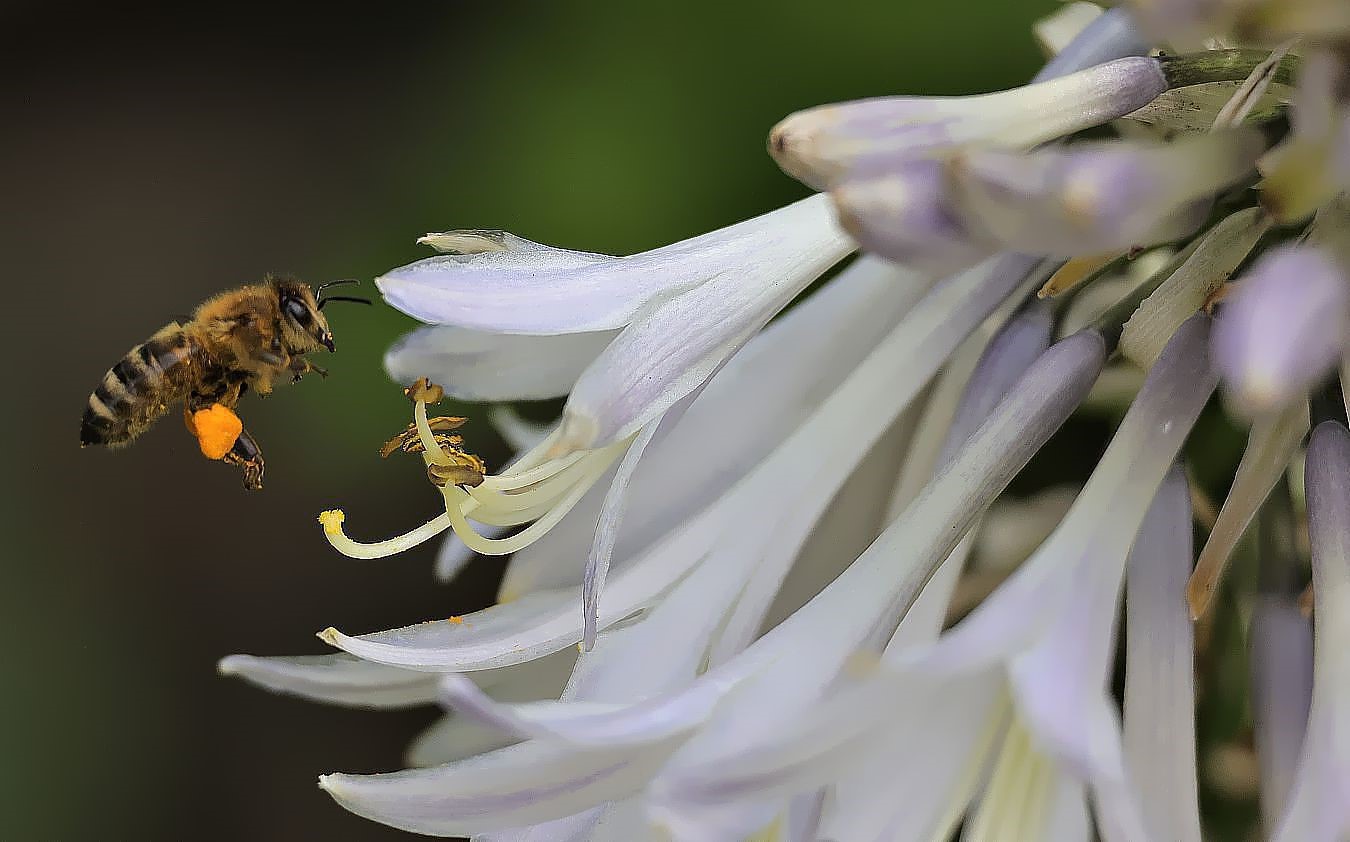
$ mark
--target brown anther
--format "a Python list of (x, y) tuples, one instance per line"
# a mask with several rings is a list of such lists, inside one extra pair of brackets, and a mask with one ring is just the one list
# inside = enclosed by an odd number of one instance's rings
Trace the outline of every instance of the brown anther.
[(479, 486), (485, 479), (486, 465), (475, 455), (462, 452), (447, 453), (452, 459), (451, 464), (444, 465), (433, 462), (428, 464), (427, 469), (428, 478), (435, 486), (443, 488), (448, 485), (469, 488)]
[[(410, 453), (419, 453), (425, 451), (415, 423), (410, 423), (403, 431), (386, 442), (380, 449), (382, 459), (399, 450)], [(428, 424), (433, 432), (433, 438), (443, 447), (448, 446), (456, 449), (462, 442), (462, 436), (443, 435), (446, 431), (457, 429), (465, 424), (468, 419), (451, 416), (439, 416), (428, 419)]]
[(422, 377), (402, 391), (413, 403), (421, 401), (429, 405), (438, 404), (444, 397), (444, 389), (430, 382), (428, 378)]

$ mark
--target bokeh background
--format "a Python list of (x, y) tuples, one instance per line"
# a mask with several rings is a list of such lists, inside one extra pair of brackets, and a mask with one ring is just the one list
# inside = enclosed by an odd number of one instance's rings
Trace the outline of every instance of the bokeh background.
[[(358, 562), (336, 555), (323, 540), (314, 514), (342, 504), (358, 537), (378, 538), (423, 521), (438, 509), (417, 460), (378, 460), (376, 446), (407, 422), (407, 404), (380, 367), (384, 349), (412, 323), (385, 306), (332, 308), (339, 353), (321, 361), (333, 373), (240, 407), (268, 458), (267, 489), (247, 495), (234, 470), (204, 461), (175, 418), (166, 420), (128, 452), (80, 451), (74, 433), (88, 391), (127, 349), (213, 292), (280, 271), (310, 279), (365, 278), (425, 255), (412, 241), (425, 230), (498, 226), (550, 244), (615, 253), (638, 251), (754, 215), (804, 194), (762, 152), (766, 130), (783, 115), (810, 104), (889, 92), (969, 93), (1025, 80), (1041, 62), (1028, 28), (1055, 0), (967, 0), (961, 3), (684, 0), (680, 3), (542, 2), (366, 4), (361, 10), (280, 4), (256, 11), (226, 5), (66, 2), (5, 3), (0, 12), (0, 165), (4, 173), (0, 236), (6, 268), (4, 441), (3, 668), (0, 672), (0, 836), (9, 839), (389, 839), (400, 835), (346, 814), (315, 786), (319, 772), (398, 769), (407, 742), (435, 713), (337, 710), (270, 695), (215, 675), (215, 661), (226, 653), (323, 653), (316, 629), (374, 630), (470, 610), (490, 600), (494, 562), (449, 588), (432, 580), (433, 544), (382, 562)], [(467, 432), (490, 455), (492, 432), (478, 423)]]

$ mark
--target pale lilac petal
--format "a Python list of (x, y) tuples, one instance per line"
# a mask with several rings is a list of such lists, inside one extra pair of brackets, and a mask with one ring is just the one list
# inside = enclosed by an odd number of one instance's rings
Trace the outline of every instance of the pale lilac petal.
[[(1152, 371), (1082, 493), (1050, 539), (996, 593), (945, 637), (931, 657), (933, 669), (955, 670), (994, 662), (1020, 651), (1058, 617), (1057, 608), (1091, 599), (1113, 606), (1128, 548), (1163, 477), (1208, 397), (1215, 379), (1205, 353), (1210, 332), (1208, 316), (1196, 315), (1182, 326)], [(1074, 639), (1060, 641), (1066, 646), (1083, 647), (1079, 654), (1099, 668), (1109, 646), (1110, 632), (1096, 629), (1091, 640), (1074, 633)], [(1083, 704), (1096, 705), (1096, 692), (1084, 689)], [(1027, 681), (1028, 692), (1035, 696), (1036, 683)], [(1073, 726), (1064, 721), (1061, 729), (1071, 733)], [(1049, 698), (1046, 704), (1057, 705), (1061, 702)]]
[[(1008, 248), (1061, 256), (1083, 256), (1121, 251), (1186, 234), (1204, 221), (1204, 214), (1194, 214), (1196, 203), (1206, 201), (1217, 191), (1250, 174), (1264, 146), (1259, 133), (1235, 131), (1181, 139), (1165, 145), (1120, 141), (1090, 142), (1047, 148), (1024, 154), (1001, 150), (969, 150), (955, 163), (948, 207), (968, 230), (977, 231)], [(1160, 219), (1172, 223), (1164, 230)]]
[(433, 703), (437, 697), (436, 676), (367, 662), (342, 653), (316, 656), (268, 657), (233, 655), (221, 660), (216, 668), (222, 675), (237, 676), (266, 689), (317, 701), (353, 707), (398, 708)]
[(950, 177), (941, 162), (933, 160), (901, 161), (884, 170), (863, 172), (839, 182), (831, 192), (841, 225), (864, 250), (918, 270), (941, 276), (972, 266), (999, 250), (998, 241), (963, 216), (954, 206)]
[(1130, 551), (1126, 583), (1126, 661), (1123, 735), (1127, 764), (1138, 789), (1153, 838), (1197, 842), (1201, 839), (1196, 773), (1195, 700), (1192, 626), (1182, 594), (1192, 563), (1192, 518), (1187, 480), (1181, 467), (1173, 467), (1158, 492)]
[(1338, 421), (1324, 421), (1313, 430), (1308, 446), (1305, 481), (1315, 594), (1314, 633), (1315, 658), (1313, 695), (1301, 757), (1287, 807), (1274, 838), (1278, 842), (1333, 842), (1350, 833), (1350, 690), (1350, 659), (1343, 641), (1350, 640), (1350, 432)]
[(461, 327), (440, 325), (421, 328), (403, 336), (386, 352), (384, 363), (389, 376), (398, 383), (408, 384), (423, 376), (441, 386), (449, 397), (467, 401), (497, 401), (546, 399), (567, 395), (580, 374), (601, 352), (616, 335), (613, 331), (542, 336), (529, 336), (490, 333)]
[(1129, 57), (1001, 93), (961, 98), (923, 97), (885, 97), (821, 106), (791, 115), (774, 127), (769, 139), (770, 150), (784, 171), (816, 189), (830, 188), (851, 169), (864, 162), (940, 155), (962, 144), (985, 144), (1027, 148), (1120, 117), (1146, 104), (1168, 87), (1156, 59)]
[(1038, 82), (1058, 77), (1118, 59), (1146, 55), (1152, 47), (1149, 39), (1140, 31), (1132, 13), (1126, 8), (1112, 8), (1105, 11), (1085, 27), (1034, 76), (1033, 81)]
[(1214, 358), (1223, 375), (1230, 397), (1245, 411), (1253, 413), (1274, 410), (1305, 394), (1339, 362), (1350, 333), (1350, 278), (1319, 249), (1287, 245), (1267, 252), (1247, 272), (1219, 313), (1214, 336)]
[(1250, 635), (1251, 663), (1251, 687), (1255, 746), (1260, 767), (1260, 795), (1263, 824), (1268, 834), (1272, 835), (1287, 806), (1302, 749), (1313, 689), (1313, 626), (1291, 597), (1261, 594), (1253, 608)]
[(1259, 510), (1298, 452), (1309, 426), (1308, 404), (1301, 400), (1288, 405), (1283, 411), (1257, 418), (1250, 431), (1247, 444), (1228, 494), (1196, 564), (1187, 592), (1191, 613), (1197, 618), (1203, 614), (1213, 597), (1229, 558)]

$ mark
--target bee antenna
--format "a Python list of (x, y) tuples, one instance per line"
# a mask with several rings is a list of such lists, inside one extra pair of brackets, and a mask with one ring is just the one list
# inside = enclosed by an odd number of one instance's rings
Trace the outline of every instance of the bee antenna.
[(320, 293), (328, 287), (344, 285), (353, 285), (360, 284), (360, 279), (349, 278), (330, 281), (322, 283), (316, 288), (316, 293)]
[(347, 296), (331, 296), (320, 298), (317, 305), (318, 309), (322, 310), (326, 303), (336, 301), (342, 301), (358, 303), (367, 305), (371, 305), (372, 301), (364, 298)]

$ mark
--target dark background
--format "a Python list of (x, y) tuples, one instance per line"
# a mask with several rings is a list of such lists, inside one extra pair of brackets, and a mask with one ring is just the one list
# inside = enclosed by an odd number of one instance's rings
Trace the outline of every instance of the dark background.
[[(273, 696), (215, 675), (215, 660), (232, 652), (291, 654), (325, 651), (312, 633), (328, 625), (371, 631), (472, 609), (488, 600), (494, 562), (467, 584), (437, 586), (430, 573), (435, 544), (380, 562), (352, 562), (329, 549), (313, 516), (341, 504), (357, 537), (376, 538), (420, 523), (438, 510), (416, 460), (380, 462), (374, 449), (407, 421), (407, 404), (381, 370), (382, 352), (411, 322), (384, 306), (330, 310), (340, 352), (322, 362), (334, 376), (247, 400), (240, 410), (268, 456), (267, 489), (247, 495), (234, 470), (204, 461), (175, 418), (167, 419), (128, 452), (79, 451), (75, 431), (88, 392), (127, 349), (213, 292), (282, 271), (313, 280), (371, 276), (424, 255), (412, 240), (426, 230), (499, 226), (554, 245), (617, 253), (636, 251), (742, 219), (803, 194), (762, 152), (766, 130), (787, 112), (815, 103), (890, 92), (961, 93), (992, 89), (1029, 77), (1040, 61), (1028, 27), (1054, 0), (983, 0), (959, 3), (693, 1), (667, 4), (550, 2), (368, 4), (362, 12), (311, 4), (252, 12), (224, 4), (9, 3), (0, 7), (0, 155), (6, 295), (3, 436), (8, 482), (4, 490), (3, 668), (0, 672), (0, 834), (6, 838), (385, 839), (397, 834), (344, 813), (316, 788), (319, 772), (398, 769), (406, 742), (434, 712), (351, 712)], [(480, 421), (469, 435), (492, 439)]]

